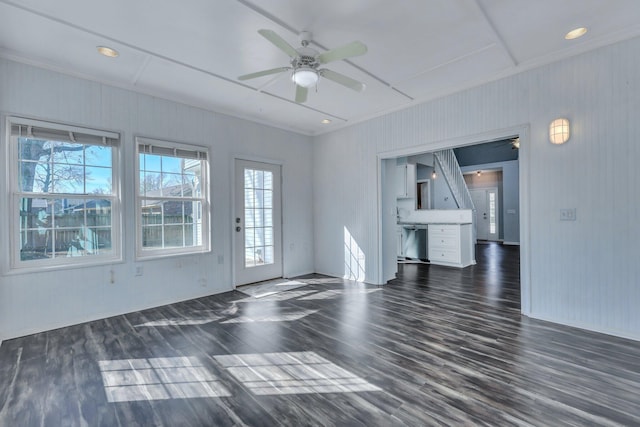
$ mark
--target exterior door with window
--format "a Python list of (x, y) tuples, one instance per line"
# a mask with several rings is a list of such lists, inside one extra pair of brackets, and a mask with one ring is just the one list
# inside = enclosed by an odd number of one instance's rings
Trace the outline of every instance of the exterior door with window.
[(498, 197), (497, 188), (488, 188), (486, 189), (470, 189), (470, 194), (476, 210), (476, 215), (477, 239), (495, 241), (499, 240), (499, 220)]
[(234, 258), (235, 286), (282, 277), (281, 218), (281, 169), (279, 165), (235, 159), (235, 197), (234, 236), (235, 249)]

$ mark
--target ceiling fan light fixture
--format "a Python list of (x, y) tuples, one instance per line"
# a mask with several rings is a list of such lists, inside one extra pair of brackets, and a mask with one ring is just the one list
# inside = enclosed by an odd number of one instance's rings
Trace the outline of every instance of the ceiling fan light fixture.
[(292, 78), (295, 84), (303, 87), (308, 88), (313, 86), (317, 84), (319, 77), (318, 73), (315, 69), (308, 67), (301, 67), (295, 70), (294, 70)]

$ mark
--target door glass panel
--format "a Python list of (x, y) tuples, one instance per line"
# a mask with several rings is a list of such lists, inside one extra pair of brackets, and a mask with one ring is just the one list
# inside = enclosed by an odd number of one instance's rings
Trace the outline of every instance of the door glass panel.
[(251, 267), (274, 263), (273, 233), (274, 235), (272, 206), (273, 194), (273, 172), (245, 168), (244, 175), (245, 244), (245, 267)]
[(496, 193), (490, 191), (489, 196), (489, 233), (491, 234), (495, 234), (496, 232)]

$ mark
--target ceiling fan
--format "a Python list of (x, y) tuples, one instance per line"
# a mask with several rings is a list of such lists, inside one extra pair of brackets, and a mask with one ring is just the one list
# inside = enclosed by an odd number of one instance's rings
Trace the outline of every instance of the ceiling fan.
[(301, 47), (296, 49), (275, 32), (267, 29), (262, 29), (257, 32), (284, 52), (291, 58), (290, 66), (276, 68), (239, 76), (238, 80), (246, 80), (292, 70), (292, 79), (296, 86), (295, 102), (304, 103), (307, 99), (308, 89), (316, 84), (321, 76), (353, 90), (360, 92), (365, 89), (365, 84), (339, 73), (319, 67), (327, 63), (361, 55), (367, 52), (367, 47), (359, 41), (355, 41), (340, 47), (321, 53), (309, 46), (311, 39), (311, 32), (300, 32), (300, 39)]

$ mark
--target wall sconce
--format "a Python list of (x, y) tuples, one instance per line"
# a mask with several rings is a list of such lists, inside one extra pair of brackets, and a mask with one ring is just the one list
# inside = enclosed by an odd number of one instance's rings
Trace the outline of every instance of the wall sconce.
[(481, 172), (479, 169), (476, 173), (476, 174), (479, 178), (481, 176)]
[(565, 118), (559, 118), (552, 121), (549, 128), (549, 134), (550, 142), (554, 144), (562, 144), (568, 141), (570, 137), (570, 127), (569, 120)]
[(436, 179), (437, 177), (437, 173), (436, 175), (435, 167), (431, 175), (432, 180), (433, 179)]

